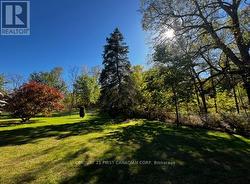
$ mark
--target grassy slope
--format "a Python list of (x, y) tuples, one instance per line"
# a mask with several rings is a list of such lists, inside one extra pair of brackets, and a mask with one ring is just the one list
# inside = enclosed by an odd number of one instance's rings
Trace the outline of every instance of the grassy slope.
[[(239, 136), (216, 132), (203, 130), (184, 128), (177, 129), (158, 122), (139, 120), (115, 124), (110, 119), (93, 114), (88, 114), (84, 120), (79, 119), (76, 115), (50, 118), (36, 118), (32, 124), (16, 125), (14, 122), (10, 124), (7, 120), (0, 119), (0, 183), (89, 183), (184, 183), (250, 183), (250, 175), (249, 171), (250, 159), (250, 140)], [(92, 163), (99, 160), (157, 160), (174, 161), (176, 165), (98, 165)]]

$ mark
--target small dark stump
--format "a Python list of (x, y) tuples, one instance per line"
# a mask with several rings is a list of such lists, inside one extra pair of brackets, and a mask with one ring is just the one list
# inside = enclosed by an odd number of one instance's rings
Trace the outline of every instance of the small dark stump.
[(85, 108), (83, 107), (79, 107), (79, 114), (81, 118), (84, 118), (85, 116)]

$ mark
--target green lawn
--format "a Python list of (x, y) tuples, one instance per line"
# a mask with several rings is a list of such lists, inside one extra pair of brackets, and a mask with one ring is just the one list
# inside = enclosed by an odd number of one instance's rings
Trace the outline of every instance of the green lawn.
[[(142, 120), (119, 122), (97, 114), (88, 114), (83, 120), (79, 119), (77, 115), (48, 118), (36, 118), (29, 124), (20, 125), (15, 123), (15, 120), (9, 120), (0, 119), (0, 184), (16, 183), (20, 184), (27, 183), (105, 183), (109, 184), (116, 183), (129, 183), (127, 184), (142, 183), (159, 184), (164, 183), (168, 184), (175, 183), (191, 184), (200, 183), (233, 183), (237, 184), (250, 183), (250, 139), (244, 138), (240, 136), (217, 132), (197, 129), (184, 128), (177, 128), (158, 122)], [(158, 165), (152, 163), (141, 162), (138, 164), (122, 164), (116, 161), (164, 161)], [(101, 165), (99, 164), (103, 161), (111, 161)], [(113, 160), (117, 164), (111, 164)]]

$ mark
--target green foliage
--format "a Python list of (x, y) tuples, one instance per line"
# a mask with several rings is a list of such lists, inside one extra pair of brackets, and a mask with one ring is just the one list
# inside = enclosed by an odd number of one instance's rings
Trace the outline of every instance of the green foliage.
[(67, 87), (65, 82), (62, 77), (63, 68), (57, 67), (55, 68), (49, 72), (41, 72), (37, 73), (35, 72), (30, 75), (30, 81), (35, 81), (35, 82), (47, 85), (51, 87), (53, 87), (64, 93), (65, 92), (66, 92)]
[(104, 67), (102, 71), (99, 79), (101, 86), (101, 95), (100, 99), (102, 110), (107, 112), (113, 115), (122, 114), (132, 114), (136, 101), (136, 91), (134, 82), (132, 78), (132, 74), (131, 65), (128, 59), (128, 47), (124, 42), (123, 36), (117, 27), (108, 39), (107, 37), (107, 43), (104, 48), (103, 61), (103, 65)]
[(132, 69), (132, 79), (135, 86), (135, 89), (137, 90), (137, 94), (141, 99), (142, 94), (141, 94), (143, 89), (145, 86), (144, 78), (144, 74), (143, 67), (139, 65), (135, 65), (137, 66), (133, 66)]
[(169, 101), (169, 98), (166, 98), (170, 95), (166, 94), (169, 92), (164, 87), (164, 77), (161, 73), (159, 69), (160, 68), (153, 68), (145, 73), (145, 80), (146, 84), (144, 89), (145, 91), (144, 95), (148, 102), (147, 103), (148, 105), (152, 104), (153, 106), (166, 107)]
[[(182, 56), (188, 56), (195, 64), (194, 70), (199, 81), (201, 88), (202, 84), (201, 76), (208, 78), (206, 79), (214, 78), (219, 75), (224, 77), (230, 73), (234, 75), (240, 75), (248, 97), (248, 102), (250, 105), (250, 78), (249, 61), (250, 55), (249, 50), (250, 46), (249, 41), (249, 25), (250, 21), (249, 16), (249, 5), (247, 1), (215, 1), (207, 0), (201, 1), (183, 0), (180, 4), (180, 0), (173, 0), (169, 1), (161, 0), (141, 0), (141, 11), (143, 14), (142, 24), (144, 29), (151, 32), (156, 36), (153, 42), (156, 46), (160, 43), (165, 42), (171, 47), (178, 43), (180, 52), (175, 47), (170, 54), (171, 58), (170, 63), (174, 63), (176, 60), (175, 58), (181, 53)], [(164, 35), (169, 30), (173, 30), (175, 35), (174, 39), (164, 39)], [(202, 95), (204, 109), (205, 109), (204, 96), (205, 95), (202, 89), (200, 89), (201, 97)], [(158, 56), (165, 58), (164, 54), (160, 51)], [(209, 76), (210, 69), (214, 71), (213, 75)], [(234, 68), (229, 64), (233, 62)], [(217, 16), (222, 14), (223, 10), (223, 16)], [(224, 61), (225, 63), (221, 65)]]
[(140, 76), (138, 81), (137, 81), (140, 85), (138, 92), (137, 91), (139, 101), (138, 105), (136, 107), (136, 112), (138, 116), (147, 118), (152, 119), (158, 119), (165, 120), (169, 119), (169, 113), (165, 113), (171, 111), (171, 103), (169, 103), (169, 102), (171, 98), (171, 93), (164, 88), (164, 81), (161, 75), (160, 76), (160, 72), (159, 68), (155, 67), (149, 70), (145, 71), (139, 70), (133, 70), (135, 71), (134, 76)]
[[(149, 89), (154, 92), (152, 97), (154, 101), (157, 100), (156, 104), (157, 104), (166, 109), (167, 106), (173, 107), (175, 107), (176, 121), (179, 122), (180, 104), (182, 102), (190, 102), (193, 96), (192, 94), (193, 90), (192, 78), (192, 76), (190, 72), (192, 63), (190, 59), (182, 57), (181, 55), (178, 55), (177, 50), (174, 49), (177, 47), (171, 47), (164, 44), (156, 46), (153, 56), (153, 61), (156, 66), (152, 76), (149, 76), (148, 85)], [(165, 105), (169, 103), (171, 105)]]
[(82, 105), (87, 107), (91, 105), (95, 105), (98, 102), (100, 94), (100, 88), (98, 82), (98, 78), (95, 76), (90, 76), (85, 74), (80, 76), (79, 76), (74, 85), (74, 92), (76, 95), (77, 101), (77, 105)]
[[(231, 95), (228, 91), (225, 91), (221, 92), (217, 92), (216, 97), (218, 109), (220, 112), (224, 112), (228, 111), (231, 112), (235, 111), (235, 102), (233, 97), (232, 94)], [(212, 112), (214, 107), (214, 98), (208, 98), (208, 103), (211, 109)]]

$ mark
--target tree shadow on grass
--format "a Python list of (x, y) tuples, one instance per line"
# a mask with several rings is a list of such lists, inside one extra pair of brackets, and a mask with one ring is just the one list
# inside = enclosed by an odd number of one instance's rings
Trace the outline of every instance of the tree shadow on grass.
[[(111, 133), (107, 136), (98, 138), (97, 140), (106, 142), (113, 145), (111, 149), (97, 159), (95, 163), (88, 165), (83, 164), (74, 177), (66, 179), (61, 183), (126, 183), (130, 184), (149, 183), (155, 183), (159, 184), (164, 183), (169, 183), (173, 184), (178, 183), (236, 183), (250, 183), (250, 174), (249, 170), (250, 160), (249, 144), (234, 135), (223, 134), (227, 137), (222, 137), (211, 135), (205, 130), (195, 130), (188, 128), (182, 128), (178, 129), (164, 126), (156, 122), (145, 122), (138, 125), (126, 127)], [(115, 161), (151, 161), (151, 164), (120, 164)], [(108, 164), (100, 164), (99, 160), (111, 161)], [(160, 165), (154, 164), (154, 161), (162, 161)]]
[[(37, 181), (38, 176), (47, 171), (53, 169), (51, 168), (57, 167), (61, 164), (63, 163), (67, 163), (75, 159), (81, 155), (84, 154), (90, 150), (82, 144), (82, 147), (74, 153), (71, 153), (66, 156), (67, 157), (60, 158), (57, 160), (52, 160), (44, 162), (41, 164), (37, 165), (37, 167), (30, 170), (24, 173), (22, 173), (14, 177), (13, 179), (15, 182), (16, 183), (33, 183), (36, 179)], [(58, 150), (63, 149), (60, 147), (55, 147), (43, 151), (36, 154), (36, 157), (38, 157), (45, 154), (52, 153), (50, 152), (57, 149)], [(31, 156), (29, 157), (34, 158), (34, 155), (30, 155)], [(26, 159), (29, 155), (25, 155)], [(86, 155), (84, 159), (88, 159)]]
[[(151, 164), (140, 164), (136, 165), (120, 164), (101, 164), (97, 162), (90, 164), (83, 163), (77, 171), (76, 175), (70, 178), (66, 178), (62, 183), (127, 183), (131, 184), (136, 183), (196, 183), (250, 183), (250, 175), (249, 171), (250, 159), (250, 145), (236, 136), (227, 134), (223, 137), (214, 135), (205, 130), (185, 128), (176, 128), (164, 125), (158, 122), (144, 121), (142, 123), (116, 129), (105, 136), (89, 140), (95, 142), (103, 142), (111, 145), (112, 148), (95, 160), (98, 161), (102, 160), (111, 161), (151, 161)], [(116, 122), (107, 117), (93, 115), (93, 117), (85, 121), (59, 125), (50, 125), (39, 127), (20, 128), (18, 129), (0, 131), (0, 146), (15, 145), (25, 144), (34, 142), (41, 138), (55, 137), (61, 139), (72, 136), (85, 134), (95, 132), (103, 131), (107, 125)], [(83, 145), (83, 148), (69, 155), (63, 160), (53, 163), (54, 165), (71, 160), (88, 151)], [(36, 173), (46, 169), (42, 167), (31, 175), (35, 177), (28, 177), (20, 181), (31, 181), (35, 179)], [(164, 163), (176, 163), (173, 165), (168, 165), (164, 164), (156, 165), (152, 161), (161, 161)], [(23, 176), (18, 176), (19, 180)]]
[(44, 126), (20, 128), (12, 130), (6, 130), (0, 131), (0, 146), (14, 145), (18, 145), (30, 143), (34, 142), (39, 139), (44, 138), (53, 137), (57, 137), (57, 139), (61, 139), (66, 138), (72, 136), (81, 135), (94, 132), (98, 132), (103, 130), (105, 125), (112, 123), (112, 119), (108, 117), (104, 117), (93, 115), (93, 117), (90, 117), (90, 120), (83, 120), (78, 122), (65, 124), (56, 125), (52, 125), (54, 124)]
[(0, 127), (9, 127), (13, 126), (24, 125), (36, 123), (39, 121), (35, 120), (31, 120), (27, 122), (23, 123), (20, 122), (20, 120), (5, 120), (0, 122)]

